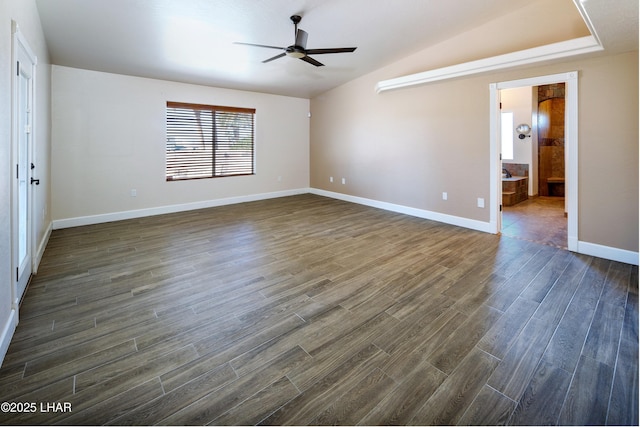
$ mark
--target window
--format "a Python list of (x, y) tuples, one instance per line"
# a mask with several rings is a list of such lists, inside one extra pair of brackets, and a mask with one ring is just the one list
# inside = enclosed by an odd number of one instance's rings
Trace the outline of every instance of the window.
[(255, 109), (167, 102), (166, 117), (167, 130), (166, 153), (166, 181), (245, 175), (254, 174), (254, 125)]
[(501, 145), (502, 159), (512, 160), (514, 158), (513, 135), (514, 137), (514, 121), (513, 112), (501, 112)]

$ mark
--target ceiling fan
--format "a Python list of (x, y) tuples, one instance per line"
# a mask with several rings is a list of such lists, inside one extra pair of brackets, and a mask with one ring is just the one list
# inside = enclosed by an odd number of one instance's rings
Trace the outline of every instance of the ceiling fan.
[(306, 49), (308, 33), (301, 29), (298, 29), (298, 24), (302, 18), (298, 15), (293, 15), (290, 18), (294, 25), (295, 29), (295, 33), (294, 34), (295, 40), (293, 45), (286, 47), (281, 47), (248, 43), (234, 42), (237, 44), (253, 46), (274, 49), (283, 50), (284, 52), (261, 62), (266, 63), (285, 56), (297, 58), (318, 67), (325, 65), (307, 55), (312, 55), (338, 53), (349, 53), (355, 51), (357, 47), (338, 48)]

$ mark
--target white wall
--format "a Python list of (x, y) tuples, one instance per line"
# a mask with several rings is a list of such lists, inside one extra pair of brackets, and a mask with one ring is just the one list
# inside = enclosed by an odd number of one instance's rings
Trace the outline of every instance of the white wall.
[(11, 187), (13, 180), (7, 179), (13, 175), (11, 136), (12, 132), (12, 60), (12, 21), (16, 22), (22, 34), (37, 57), (38, 63), (36, 70), (36, 96), (34, 134), (34, 153), (41, 185), (34, 189), (34, 239), (36, 243), (34, 258), (36, 262), (44, 249), (51, 223), (50, 210), (50, 79), (50, 68), (47, 48), (35, 2), (31, 0), (1, 0), (0, 5), (0, 176), (4, 177), (0, 181), (0, 362), (6, 351), (18, 318), (16, 308), (11, 306), (15, 289), (15, 272), (12, 267)]
[[(306, 191), (309, 186), (309, 100), (250, 92), (216, 88), (53, 66), (52, 74), (53, 214), (55, 228), (221, 204), (225, 201), (239, 201)], [(256, 108), (256, 175), (248, 176), (165, 182), (166, 101), (172, 101)], [(137, 190), (137, 197), (131, 197), (131, 189)]]
[(503, 159), (503, 163), (512, 163), (525, 164), (529, 165), (529, 184), (528, 195), (533, 195), (533, 178), (534, 166), (532, 156), (532, 149), (533, 131), (523, 139), (518, 139), (518, 134), (514, 129), (520, 124), (527, 124), (532, 127), (532, 102), (533, 93), (531, 87), (519, 87), (521, 88), (506, 89), (500, 90), (500, 100), (502, 104), (502, 112), (507, 112), (509, 111), (514, 113), (514, 127), (513, 140), (514, 142), (513, 159)]

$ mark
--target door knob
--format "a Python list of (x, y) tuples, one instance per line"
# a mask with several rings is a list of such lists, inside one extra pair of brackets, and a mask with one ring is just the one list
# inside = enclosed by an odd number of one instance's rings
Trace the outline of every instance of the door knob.
[(40, 183), (39, 179), (35, 179), (32, 177), (30, 181), (31, 184), (39, 185)]

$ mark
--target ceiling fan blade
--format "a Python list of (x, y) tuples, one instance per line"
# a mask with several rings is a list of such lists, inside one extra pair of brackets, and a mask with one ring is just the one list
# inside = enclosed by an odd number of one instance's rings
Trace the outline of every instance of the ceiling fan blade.
[(305, 56), (300, 58), (302, 60), (316, 66), (317, 67), (323, 66), (325, 65), (312, 58), (308, 56)]
[(306, 46), (308, 35), (308, 33), (301, 29), (298, 29), (296, 34), (295, 45), (298, 46), (302, 47), (304, 49)]
[(284, 47), (280, 47), (267, 45), (255, 44), (251, 43), (235, 42), (233, 43), (235, 44), (244, 45), (258, 47), (275, 49), (284, 50), (286, 49)]
[(286, 55), (286, 53), (282, 53), (278, 55), (277, 55), (266, 60), (262, 61), (262, 63), (267, 63), (279, 58), (280, 58)]
[(355, 51), (358, 48), (354, 47), (349, 47), (347, 48), (337, 48), (315, 49), (310, 49), (306, 50), (307, 55), (308, 54), (315, 54), (313, 55), (321, 54), (342, 53), (347, 53)]

